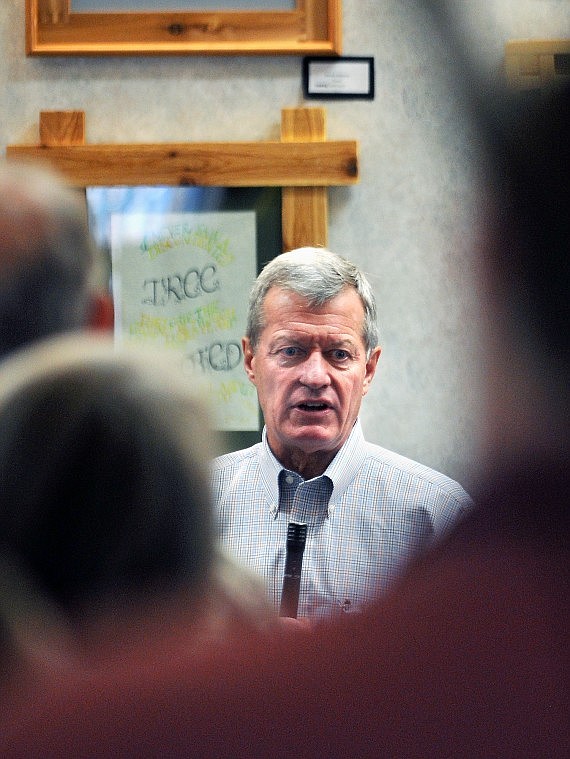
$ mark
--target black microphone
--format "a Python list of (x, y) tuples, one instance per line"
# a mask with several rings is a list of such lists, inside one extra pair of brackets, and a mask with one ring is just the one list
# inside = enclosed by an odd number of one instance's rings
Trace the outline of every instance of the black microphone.
[(306, 541), (307, 529), (307, 524), (288, 523), (286, 550), (286, 557), (281, 602), (279, 616), (296, 618), (297, 616), (303, 556)]

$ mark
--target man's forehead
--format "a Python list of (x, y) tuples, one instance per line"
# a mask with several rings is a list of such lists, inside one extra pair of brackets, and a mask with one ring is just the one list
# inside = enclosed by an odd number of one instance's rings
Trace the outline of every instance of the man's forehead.
[(276, 288), (268, 293), (269, 297), (264, 305), (264, 329), (276, 333), (288, 333), (292, 335), (298, 332), (312, 334), (316, 332), (336, 336), (343, 335), (348, 339), (361, 336), (364, 319), (364, 309), (360, 299), (355, 290), (344, 291), (320, 305), (312, 306), (307, 298), (281, 288)]
[(273, 331), (271, 338), (274, 342), (281, 341), (312, 342), (316, 341), (336, 346), (350, 344), (355, 344), (357, 341), (358, 333), (348, 333), (342, 330), (328, 329), (324, 329), (316, 327), (310, 328), (299, 325), (299, 328), (278, 329)]
[(345, 312), (346, 304), (350, 303), (351, 307), (364, 311), (362, 300), (356, 289), (350, 286), (346, 286), (326, 300), (322, 300), (322, 294), (318, 293), (313, 296), (303, 294), (284, 286), (274, 285), (267, 291), (262, 305), (264, 309), (271, 306), (275, 303), (279, 303), (281, 307), (285, 307), (315, 314), (326, 312)]

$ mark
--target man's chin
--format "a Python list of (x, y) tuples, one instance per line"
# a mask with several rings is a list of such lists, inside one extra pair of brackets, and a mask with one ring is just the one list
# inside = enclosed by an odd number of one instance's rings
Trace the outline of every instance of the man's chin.
[(327, 428), (312, 425), (308, 428), (306, 426), (293, 432), (289, 437), (291, 447), (296, 448), (307, 454), (329, 451), (340, 448), (342, 443), (339, 443), (339, 436), (338, 431), (333, 431)]

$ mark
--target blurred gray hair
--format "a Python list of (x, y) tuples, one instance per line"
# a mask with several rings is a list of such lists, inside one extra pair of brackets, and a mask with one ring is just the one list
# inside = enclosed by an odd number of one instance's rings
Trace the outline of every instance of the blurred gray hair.
[(320, 307), (349, 287), (355, 288), (364, 306), (363, 338), (368, 356), (378, 344), (377, 315), (376, 301), (371, 287), (365, 276), (352, 262), (324, 248), (302, 247), (277, 256), (267, 264), (257, 278), (250, 294), (246, 335), (255, 351), (264, 325), (263, 303), (268, 292), (272, 287), (278, 287), (292, 292), (306, 299), (311, 307)]
[(0, 356), (39, 338), (84, 327), (89, 317), (90, 295), (94, 289), (103, 287), (103, 257), (96, 248), (88, 231), (85, 202), (79, 192), (69, 187), (61, 177), (46, 167), (7, 161), (0, 165)]

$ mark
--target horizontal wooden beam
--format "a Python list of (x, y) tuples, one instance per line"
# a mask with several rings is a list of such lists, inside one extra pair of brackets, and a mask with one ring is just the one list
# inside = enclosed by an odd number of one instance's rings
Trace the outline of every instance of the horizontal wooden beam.
[(151, 175), (154, 185), (178, 186), (183, 185), (212, 186), (326, 186), (355, 184), (359, 179), (357, 143), (353, 141), (327, 141), (323, 142), (262, 142), (139, 144), (100, 144), (53, 146), (12, 145), (7, 147), (6, 154), (9, 159), (24, 159), (44, 161), (59, 171), (75, 186), (147, 185)]

